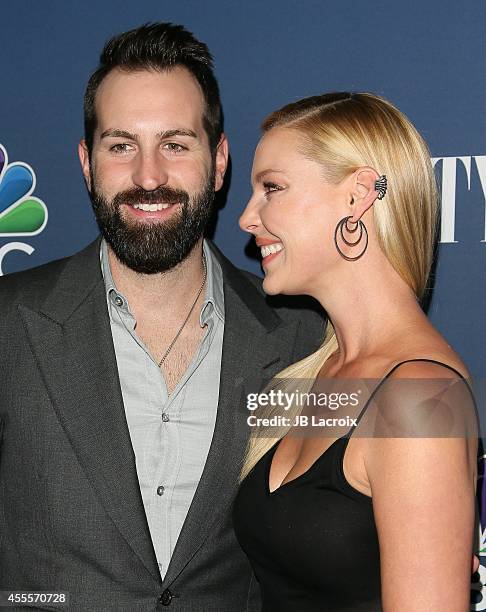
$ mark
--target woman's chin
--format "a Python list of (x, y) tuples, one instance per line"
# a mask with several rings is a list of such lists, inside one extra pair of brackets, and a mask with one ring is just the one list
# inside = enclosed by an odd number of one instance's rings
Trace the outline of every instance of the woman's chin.
[(309, 291), (307, 287), (292, 285), (288, 283), (277, 282), (270, 278), (265, 277), (262, 284), (262, 288), (265, 293), (270, 296), (278, 295), (297, 296), (306, 296), (315, 297), (314, 292)]
[(285, 283), (279, 282), (275, 279), (269, 278), (267, 275), (263, 280), (262, 287), (265, 293), (270, 296), (277, 295), (301, 295), (303, 292), (292, 287)]
[(282, 289), (279, 287), (277, 283), (273, 282), (271, 278), (265, 277), (262, 284), (262, 287), (264, 291), (267, 295), (276, 295), (280, 293), (282, 293)]

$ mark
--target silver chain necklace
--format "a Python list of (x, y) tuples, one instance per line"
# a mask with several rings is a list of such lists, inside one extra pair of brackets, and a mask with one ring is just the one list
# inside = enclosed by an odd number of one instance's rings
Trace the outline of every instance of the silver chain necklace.
[(175, 344), (181, 333), (188, 321), (194, 309), (204, 287), (206, 281), (207, 275), (207, 269), (206, 258), (203, 252), (203, 261), (204, 271), (203, 280), (192, 305), (186, 317), (166, 351), (161, 359), (158, 364), (158, 367), (161, 367), (167, 357)]

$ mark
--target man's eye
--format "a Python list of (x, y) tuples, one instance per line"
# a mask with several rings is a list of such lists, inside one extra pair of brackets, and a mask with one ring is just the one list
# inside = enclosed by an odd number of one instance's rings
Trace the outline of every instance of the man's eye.
[(274, 183), (268, 182), (264, 182), (263, 185), (264, 191), (264, 195), (267, 196), (271, 193), (276, 191), (280, 191), (282, 188)]
[(114, 152), (115, 153), (125, 153), (131, 150), (130, 145), (127, 143), (118, 143), (110, 147), (110, 151)]
[(169, 152), (174, 153), (179, 153), (186, 150), (186, 147), (178, 143), (172, 143), (172, 142), (164, 145), (164, 146)]

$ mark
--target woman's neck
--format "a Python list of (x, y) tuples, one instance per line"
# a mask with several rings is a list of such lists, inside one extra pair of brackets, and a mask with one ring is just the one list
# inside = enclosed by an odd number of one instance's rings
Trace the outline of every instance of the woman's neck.
[(318, 288), (313, 295), (321, 304), (327, 313), (334, 328), (339, 348), (335, 366), (337, 369), (350, 362), (357, 361), (368, 356), (392, 350), (398, 337), (403, 338), (410, 337), (411, 332), (430, 325), (410, 287), (405, 283), (383, 256), (371, 262), (350, 268), (339, 274), (336, 282)]

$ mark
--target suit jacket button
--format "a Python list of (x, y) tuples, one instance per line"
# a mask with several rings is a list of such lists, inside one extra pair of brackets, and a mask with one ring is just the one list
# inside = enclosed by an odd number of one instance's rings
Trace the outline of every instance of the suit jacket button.
[(170, 590), (166, 588), (166, 591), (165, 589), (161, 595), (160, 594), (159, 601), (160, 603), (165, 606), (169, 606), (171, 603), (173, 596)]

